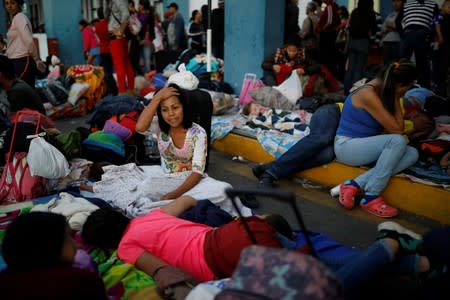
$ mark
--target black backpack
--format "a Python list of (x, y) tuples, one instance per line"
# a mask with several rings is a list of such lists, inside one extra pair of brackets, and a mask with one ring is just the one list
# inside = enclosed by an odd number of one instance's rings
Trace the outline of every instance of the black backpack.
[(207, 170), (209, 163), (209, 156), (211, 140), (211, 126), (213, 109), (213, 105), (211, 97), (209, 93), (198, 89), (190, 91), (188, 90), (185, 92), (187, 93), (189, 106), (191, 107), (191, 111), (193, 115), (193, 122), (201, 126), (205, 130), (207, 135), (208, 143), (207, 153), (208, 153), (206, 162), (205, 171)]

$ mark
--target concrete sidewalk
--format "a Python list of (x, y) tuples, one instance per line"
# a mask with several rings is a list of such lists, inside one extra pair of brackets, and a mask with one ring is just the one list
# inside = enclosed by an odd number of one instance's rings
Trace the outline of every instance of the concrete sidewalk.
[[(412, 182), (408, 179), (403, 177), (394, 177), (390, 182), (383, 194), (385, 201), (401, 210), (401, 211), (410, 213), (444, 224), (450, 224), (450, 191), (440, 188)], [(213, 148), (226, 153), (237, 156), (241, 156), (247, 160), (257, 163), (266, 163), (275, 159), (261, 147), (257, 140), (239, 135), (234, 133), (230, 133), (224, 138), (213, 143)], [(347, 179), (353, 178), (364, 172), (363, 168), (350, 167), (339, 163), (334, 162), (328, 165), (307, 170), (297, 174), (296, 177), (307, 179), (313, 182), (329, 187), (333, 187), (341, 183)]]

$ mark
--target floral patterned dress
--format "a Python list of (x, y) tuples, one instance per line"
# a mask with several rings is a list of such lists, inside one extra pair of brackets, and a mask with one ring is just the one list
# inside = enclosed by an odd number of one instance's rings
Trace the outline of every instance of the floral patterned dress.
[(161, 132), (158, 139), (158, 146), (161, 157), (161, 166), (166, 173), (175, 173), (189, 171), (203, 175), (205, 168), (207, 152), (207, 136), (205, 131), (202, 127), (195, 123), (194, 122), (187, 132), (184, 144), (182, 148), (177, 148), (174, 144), (170, 135)]

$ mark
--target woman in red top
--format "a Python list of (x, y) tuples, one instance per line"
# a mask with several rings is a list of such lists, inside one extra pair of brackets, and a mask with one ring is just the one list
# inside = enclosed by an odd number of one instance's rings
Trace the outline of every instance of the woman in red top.
[(98, 38), (92, 26), (85, 20), (79, 20), (79, 28), (82, 33), (83, 47), (83, 51), (87, 60), (87, 64), (91, 64), (99, 65), (99, 57), (100, 53), (99, 42)]

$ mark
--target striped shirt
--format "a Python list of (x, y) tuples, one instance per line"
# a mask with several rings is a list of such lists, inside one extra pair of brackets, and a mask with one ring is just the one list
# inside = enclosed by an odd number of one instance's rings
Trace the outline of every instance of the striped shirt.
[(439, 9), (435, 1), (429, 0), (425, 0), (423, 4), (419, 3), (419, 1), (415, 0), (410, 0), (404, 4), (403, 13), (404, 11), (404, 16), (403, 20), (404, 24), (403, 26), (406, 30), (407, 27), (412, 25), (425, 27), (430, 28), (433, 18), (439, 13)]

